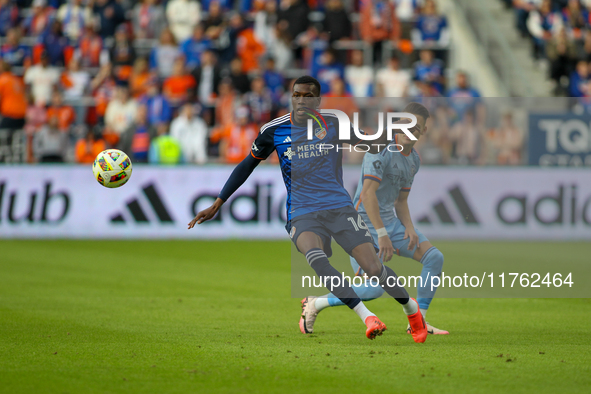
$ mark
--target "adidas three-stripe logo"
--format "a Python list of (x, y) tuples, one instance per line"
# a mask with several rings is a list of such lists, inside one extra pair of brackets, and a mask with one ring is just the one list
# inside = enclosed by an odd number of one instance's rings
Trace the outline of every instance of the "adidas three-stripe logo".
[[(162, 223), (175, 223), (165, 206), (156, 189), (153, 184), (149, 184), (142, 189), (143, 193), (154, 212), (158, 220)], [(127, 208), (133, 220), (137, 223), (148, 223), (151, 221), (146, 214), (146, 212), (142, 207), (138, 198), (135, 198), (127, 203)], [(126, 221), (123, 211), (111, 216), (111, 223), (125, 223)]]
[(290, 137), (289, 136), (281, 143), (291, 143), (292, 141)]
[[(465, 224), (480, 224), (472, 209), (465, 198), (463, 193), (459, 186), (455, 186), (447, 191), (462, 218)], [(456, 222), (453, 218), (448, 207), (443, 200), (438, 200), (432, 207), (435, 214), (441, 223), (446, 224), (456, 224)], [(419, 223), (426, 224), (431, 224), (432, 222), (429, 214), (421, 216), (418, 221)]]

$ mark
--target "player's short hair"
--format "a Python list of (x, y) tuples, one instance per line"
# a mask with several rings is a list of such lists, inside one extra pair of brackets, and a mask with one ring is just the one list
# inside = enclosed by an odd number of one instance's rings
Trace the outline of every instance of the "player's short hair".
[(318, 80), (313, 77), (309, 76), (302, 76), (295, 80), (293, 87), (297, 84), (310, 84), (314, 85), (317, 89), (318, 91), (318, 95), (320, 95), (321, 91), (321, 86)]
[(407, 104), (403, 111), (406, 112), (423, 117), (425, 121), (430, 117), (430, 113), (428, 109), (423, 105), (417, 102), (412, 102), (408, 104)]

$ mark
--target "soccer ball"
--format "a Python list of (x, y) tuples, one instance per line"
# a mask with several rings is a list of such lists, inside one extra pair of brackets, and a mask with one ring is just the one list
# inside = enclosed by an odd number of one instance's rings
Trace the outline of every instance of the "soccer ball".
[(122, 151), (115, 149), (108, 149), (98, 154), (93, 164), (93, 173), (98, 182), (103, 186), (110, 188), (117, 188), (128, 182), (132, 172), (132, 163), (128, 156)]

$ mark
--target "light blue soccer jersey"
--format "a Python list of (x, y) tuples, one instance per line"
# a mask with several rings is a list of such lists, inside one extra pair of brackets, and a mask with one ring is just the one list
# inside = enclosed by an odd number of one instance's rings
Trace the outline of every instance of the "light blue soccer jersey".
[(365, 179), (369, 179), (380, 183), (376, 193), (380, 209), (380, 216), (384, 222), (395, 220), (394, 203), (398, 197), (400, 192), (410, 192), (414, 177), (418, 171), (420, 166), (420, 159), (417, 152), (414, 148), (409, 155), (404, 155), (400, 152), (391, 152), (385, 149), (379, 153), (375, 154), (366, 153), (363, 160), (362, 168), (362, 172), (354, 199), (354, 204), (359, 213), (365, 218), (368, 216), (361, 200), (361, 193)]

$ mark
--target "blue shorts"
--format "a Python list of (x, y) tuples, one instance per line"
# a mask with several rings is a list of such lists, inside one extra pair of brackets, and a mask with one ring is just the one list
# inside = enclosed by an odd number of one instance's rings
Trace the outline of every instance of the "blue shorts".
[[(404, 239), (404, 235), (406, 230), (405, 226), (402, 224), (398, 218), (394, 218), (394, 219), (385, 223), (385, 227), (397, 255), (409, 258), (413, 258), (415, 252), (418, 246), (423, 242), (428, 240), (419, 230), (415, 228), (417, 234), (419, 239), (418, 243), (412, 250), (408, 250), (408, 245), (410, 241), (410, 238)], [(367, 224), (369, 230), (374, 240), (375, 244), (378, 244), (378, 238), (377, 233), (370, 220), (365, 215), (361, 215)], [(355, 259), (351, 257), (351, 264), (355, 273), (358, 274), (363, 274), (359, 266)]]
[(327, 258), (332, 256), (331, 242), (332, 238), (350, 255), (355, 247), (365, 243), (370, 243), (377, 251), (378, 249), (374, 241), (361, 217), (352, 205), (339, 208), (308, 213), (298, 216), (287, 223), (286, 229), (297, 249), (297, 240), (300, 234), (304, 232), (311, 232), (317, 234), (322, 240)]

